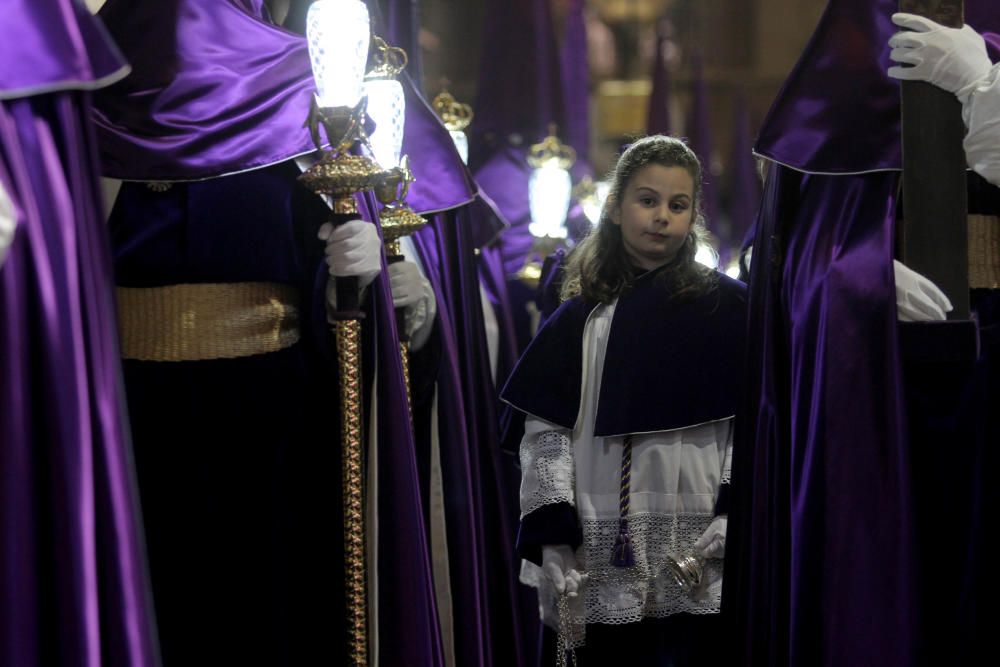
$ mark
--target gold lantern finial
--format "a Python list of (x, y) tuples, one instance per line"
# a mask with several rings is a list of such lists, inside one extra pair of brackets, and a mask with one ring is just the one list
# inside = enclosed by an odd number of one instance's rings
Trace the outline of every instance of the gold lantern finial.
[(408, 56), (405, 50), (399, 47), (390, 46), (385, 40), (375, 34), (372, 39), (372, 44), (369, 59), (372, 67), (365, 73), (365, 80), (386, 79), (395, 79), (406, 67), (408, 63)]
[(550, 123), (548, 129), (549, 133), (547, 137), (540, 142), (531, 146), (527, 161), (534, 168), (539, 168), (548, 165), (553, 165), (563, 169), (568, 169), (576, 162), (576, 152), (572, 147), (561, 142), (557, 135), (557, 127), (556, 123)]
[(461, 131), (468, 127), (472, 120), (474, 115), (472, 108), (469, 104), (459, 103), (447, 89), (447, 81), (442, 81), (442, 91), (432, 100), (432, 107), (443, 122), (446, 128), (451, 131)]

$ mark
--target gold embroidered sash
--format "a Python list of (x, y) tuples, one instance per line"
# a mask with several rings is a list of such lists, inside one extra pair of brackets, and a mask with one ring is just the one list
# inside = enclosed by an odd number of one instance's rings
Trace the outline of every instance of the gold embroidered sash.
[(241, 357), (278, 351), (294, 344), (300, 337), (297, 290), (285, 284), (257, 282), (209, 284), (182, 284), (149, 288), (116, 288), (117, 296), (122, 355), (126, 359), (157, 361), (190, 361)]

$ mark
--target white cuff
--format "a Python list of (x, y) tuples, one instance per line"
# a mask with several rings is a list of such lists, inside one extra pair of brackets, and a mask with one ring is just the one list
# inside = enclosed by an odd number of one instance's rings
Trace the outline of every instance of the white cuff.
[(968, 166), (991, 183), (1000, 186), (1000, 62), (992, 67), (989, 74), (981, 80), (963, 102), (963, 118), (968, 129), (964, 144)]
[(574, 505), (574, 475), (571, 442), (568, 431), (540, 421), (528, 418), (526, 425), (526, 432), (520, 447), (520, 459), (522, 474), (520, 497), (521, 518), (544, 505), (566, 502)]

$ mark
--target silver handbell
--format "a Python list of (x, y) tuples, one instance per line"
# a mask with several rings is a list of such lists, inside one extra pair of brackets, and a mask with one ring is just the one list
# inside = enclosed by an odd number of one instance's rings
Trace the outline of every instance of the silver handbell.
[(704, 564), (702, 559), (693, 555), (683, 555), (679, 556), (667, 555), (666, 560), (666, 565), (675, 582), (686, 594), (690, 594), (698, 589), (702, 583), (704, 571)]

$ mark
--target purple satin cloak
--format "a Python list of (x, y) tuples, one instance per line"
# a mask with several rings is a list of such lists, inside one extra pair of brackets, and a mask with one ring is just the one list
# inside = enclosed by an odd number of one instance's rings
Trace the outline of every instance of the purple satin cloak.
[[(897, 0), (831, 1), (802, 56), (780, 91), (763, 125), (754, 151), (776, 162), (813, 173), (854, 173), (901, 168), (899, 83), (885, 74), (890, 66), (888, 39), (899, 29), (891, 21), (891, 15), (899, 9)], [(991, 60), (1000, 60), (1000, 6), (989, 0), (970, 0), (965, 3), (965, 21), (986, 37)]]
[(529, 184), (531, 169), (526, 160), (527, 154), (523, 147), (505, 146), (494, 152), (475, 170), (475, 179), (510, 224), (500, 240), (501, 255), (506, 276), (513, 275), (521, 268), (534, 242), (527, 225), (530, 221)]
[(498, 441), (499, 429), (494, 388), (490, 372), (474, 244), (475, 228), (472, 218), (483, 213), (480, 207), (467, 207), (437, 216), (414, 239), (438, 298), (438, 336), (442, 349), (437, 381), (440, 423), (450, 425), (440, 431), (442, 464), (446, 472), (444, 481), (455, 623), (465, 631), (456, 633), (456, 653), (459, 665), (527, 665), (526, 655), (532, 654), (526, 642), (533, 628), (521, 599), (511, 539), (514, 530), (515, 486), (509, 483), (508, 459), (501, 454)]
[[(759, 154), (812, 175), (773, 165), (758, 223), (751, 280), (750, 391), (738, 428), (740, 441), (754, 444), (736, 450), (733, 481), (736, 500), (730, 519), (724, 603), (736, 638), (735, 665), (910, 665), (919, 659), (918, 565), (913, 529), (915, 517), (902, 373), (893, 288), (893, 235), (898, 175), (876, 172), (899, 169), (898, 84), (888, 78), (888, 38), (897, 30), (889, 20), (896, 2), (833, 1), (767, 118), (756, 149)], [(997, 30), (999, 15), (994, 3), (968, 2), (965, 20), (982, 31)]]
[(416, 211), (424, 215), (447, 210), (473, 202), (478, 188), (442, 122), (417, 89), (410, 75), (404, 74), (401, 79), (406, 97), (406, 123), (402, 151), (408, 157), (415, 180), (410, 185), (406, 201)]
[(761, 213), (750, 284), (748, 397), (737, 421), (739, 441), (753, 445), (737, 448), (733, 467), (734, 500), (727, 547), (725, 611), (737, 624), (737, 665), (911, 665), (914, 658), (916, 581), (908, 455), (895, 317), (892, 275), (893, 223), (898, 176), (892, 173), (836, 177), (807, 175), (774, 165)]
[(718, 217), (719, 209), (718, 196), (715, 179), (711, 171), (711, 167), (714, 147), (707, 85), (704, 75), (704, 58), (698, 54), (693, 65), (693, 101), (688, 124), (689, 143), (692, 149), (699, 158), (702, 166), (702, 195), (701, 208), (707, 228), (714, 233), (719, 223)]
[[(430, 345), (437, 349), (411, 357), (411, 387), (434, 384), (430, 390), (438, 398), (422, 409), (438, 409), (440, 455), (452, 603), (455, 660), (462, 665), (524, 665), (524, 650), (515, 602), (517, 582), (509, 536), (512, 531), (510, 521), (505, 521), (504, 486), (498, 485), (497, 436), (499, 430), (495, 411), (474, 250), (495, 240), (507, 226), (492, 202), (480, 194), (458, 210), (431, 216), (427, 227), (412, 237), (436, 296), (438, 315)], [(447, 179), (463, 179), (471, 195), (477, 189), (443, 125), (424, 100), (416, 83), (422, 78), (419, 59), (411, 59), (404, 81), (407, 92), (407, 132), (402, 151), (413, 159), (436, 154), (441, 163), (436, 176), (422, 184), (428, 194), (447, 190)], [(388, 4), (385, 24), (389, 40), (419, 54), (416, 33), (418, 27), (416, 2), (397, 0)], [(421, 183), (418, 177), (407, 196), (412, 205)], [(420, 440), (423, 429), (418, 427), (417, 451), (430, 449)], [(451, 207), (424, 206), (418, 209), (427, 212)], [(416, 421), (425, 421), (427, 414), (415, 414)], [(433, 142), (442, 150), (427, 150)], [(428, 464), (417, 460), (418, 469)]]
[[(551, 12), (546, 0), (491, 0), (487, 7), (487, 27), (475, 120), (470, 129), (470, 165), (480, 186), (496, 204), (511, 226), (501, 239), (505, 269), (510, 276), (520, 269), (533, 243), (528, 227), (529, 217), (528, 185), (531, 169), (526, 160), (528, 147), (544, 138), (549, 124), (554, 122), (563, 128), (564, 112), (560, 67)], [(560, 137), (566, 138), (564, 131), (560, 129)]]
[[(96, 119), (104, 175), (127, 180), (199, 180), (266, 166), (315, 150), (304, 122), (315, 87), (305, 38), (272, 24), (262, 4), (238, 0), (170, 0), (138, 4), (133, 0), (110, 0), (99, 13), (133, 67), (132, 75), (95, 98)], [(445, 210), (471, 201), (476, 190), (444, 127), (404, 74), (402, 81), (407, 99), (407, 127), (403, 149), (416, 179), (409, 190), (408, 203), (418, 212)]]
[[(507, 144), (511, 134), (516, 134), (526, 144), (537, 142), (545, 136), (549, 122), (563, 126), (564, 109), (557, 43), (549, 4), (543, 0), (491, 0), (487, 7), (486, 32), (478, 98), (475, 105), (476, 117), (471, 129), (470, 164), (476, 172), (480, 163), (499, 147)], [(487, 191), (492, 197), (493, 193), (487, 186)]]
[(481, 248), (479, 258), (479, 273), (482, 285), (493, 308), (496, 315), (500, 332), (496, 378), (506, 378), (516, 362), (518, 354), (511, 301), (500, 249), (495, 245)]
[(566, 142), (576, 150), (577, 159), (571, 170), (574, 180), (593, 175), (593, 169), (590, 163), (590, 78), (585, 17), (585, 0), (570, 0), (566, 16), (560, 58), (560, 70), (564, 106), (567, 111), (564, 115), (564, 127), (560, 133)]
[(99, 14), (132, 66), (132, 75), (95, 97), (95, 114), (104, 175), (127, 180), (195, 180), (261, 167), (314, 150), (307, 130), (303, 126), (314, 89), (306, 41), (248, 12), (244, 3), (231, 1), (169, 0), (162, 2), (136, 2), (132, 0), (110, 0)]
[(0, 662), (11, 665), (156, 666), (159, 661), (121, 384), (109, 246), (102, 218), (88, 92), (125, 68), (93, 18), (74, 2), (47, 0), (6, 7), (0, 19), (0, 148), (0, 180), (15, 205), (18, 227), (6, 262), (0, 270), (0, 439), (0, 577)]
[(367, 2), (376, 32), (383, 34), (392, 45), (403, 48), (408, 53), (408, 65), (400, 77), (406, 98), (405, 125), (402, 154), (408, 156), (414, 179), (409, 188), (407, 203), (420, 214), (429, 214), (447, 210), (473, 202), (478, 188), (473, 181), (469, 169), (463, 162), (446, 128), (425, 99), (422, 89), (423, 70), (418, 36), (419, 30), (419, 0), (389, 0), (384, 13), (378, 2)]
[[(429, 541), (419, 489), (414, 437), (408, 406), (402, 361), (398, 353), (398, 334), (387, 275), (384, 270), (370, 288), (372, 301), (370, 326), (375, 333), (378, 356), (376, 406), (378, 421), (378, 540), (379, 660), (384, 665), (442, 666), (444, 662), (430, 563)], [(362, 218), (376, 219), (374, 198), (363, 197)]]
[(0, 18), (0, 70), (0, 99), (10, 99), (63, 90), (93, 90), (112, 83), (126, 74), (129, 68), (99, 21), (94, 20), (82, 3), (64, 1), (8, 0)]

